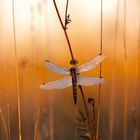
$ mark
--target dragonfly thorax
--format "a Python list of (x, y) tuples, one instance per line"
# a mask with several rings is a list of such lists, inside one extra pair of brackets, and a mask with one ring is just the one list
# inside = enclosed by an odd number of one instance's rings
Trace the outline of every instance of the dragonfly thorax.
[(72, 77), (76, 77), (77, 73), (77, 66), (75, 66), (79, 63), (78, 62), (76, 59), (72, 59), (70, 62), (71, 66), (70, 70), (70, 74)]
[(77, 67), (76, 66), (72, 66), (70, 69), (70, 74), (72, 77), (77, 75), (78, 74), (77, 71)]

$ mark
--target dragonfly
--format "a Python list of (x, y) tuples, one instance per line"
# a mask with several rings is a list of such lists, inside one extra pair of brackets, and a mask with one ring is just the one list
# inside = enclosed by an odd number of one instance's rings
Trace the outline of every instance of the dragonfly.
[(70, 68), (65, 68), (67, 67), (60, 66), (54, 63), (49, 60), (45, 60), (44, 63), (45, 66), (49, 69), (57, 73), (65, 75), (69, 75), (62, 78), (58, 79), (54, 81), (49, 82), (41, 84), (40, 87), (40, 88), (45, 90), (56, 89), (62, 89), (67, 88), (71, 86), (72, 86), (73, 95), (74, 103), (75, 105), (77, 102), (77, 90), (79, 85), (84, 86), (90, 86), (98, 84), (101, 84), (104, 80), (104, 78), (103, 77), (91, 76), (86, 76), (80, 75), (81, 72), (85, 72), (90, 70), (94, 68), (104, 60), (105, 56), (104, 54), (99, 54), (99, 55), (87, 62), (79, 66), (76, 65), (78, 64), (77, 60), (74, 59), (70, 61)]

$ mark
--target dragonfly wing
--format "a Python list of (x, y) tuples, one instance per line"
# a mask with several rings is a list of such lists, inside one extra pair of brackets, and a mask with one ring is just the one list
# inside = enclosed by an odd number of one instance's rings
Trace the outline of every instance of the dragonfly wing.
[(77, 83), (78, 85), (87, 86), (95, 85), (103, 82), (104, 80), (104, 78), (97, 77), (93, 76), (85, 76), (77, 75)]
[(54, 62), (52, 62), (48, 60), (47, 59), (44, 63), (44, 65), (50, 69), (51, 70), (60, 74), (70, 74), (70, 73), (69, 69), (58, 65), (53, 63)]
[(69, 76), (62, 78), (51, 82), (45, 83), (44, 83), (39, 87), (42, 89), (61, 89), (69, 87), (72, 85), (72, 81), (71, 76)]
[(94, 68), (100, 63), (102, 62), (105, 57), (105, 56), (106, 55), (102, 54), (100, 55), (99, 55), (95, 58), (84, 64), (78, 67), (77, 70), (78, 73), (83, 72), (90, 70)]

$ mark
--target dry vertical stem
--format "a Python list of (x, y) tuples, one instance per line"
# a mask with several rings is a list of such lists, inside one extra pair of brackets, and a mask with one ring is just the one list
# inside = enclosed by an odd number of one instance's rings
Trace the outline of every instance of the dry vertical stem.
[[(53, 0), (56, 11), (60, 22), (65, 35), (68, 45), (70, 53), (71, 54), (72, 60), (74, 60), (74, 56), (72, 50), (71, 44), (66, 30), (66, 26), (64, 26), (63, 22), (59, 13), (59, 11), (56, 4), (55, 0)], [(65, 20), (66, 20), (66, 19), (65, 18)]]
[(16, 73), (16, 82), (17, 96), (18, 110), (18, 126), (19, 136), (19, 140), (22, 140), (21, 129), (21, 112), (20, 97), (20, 93), (19, 78), (19, 73), (18, 60), (17, 45), (16, 36), (15, 21), (15, 2), (16, 1), (12, 0), (12, 7), (13, 21), (13, 34), (14, 44), (15, 58)]
[(10, 111), (9, 98), (8, 94), (6, 95), (7, 99), (7, 110), (8, 122), (8, 134), (9, 140), (11, 140), (11, 136), (10, 125)]
[(6, 137), (7, 140), (9, 140), (8, 137), (8, 131), (7, 127), (3, 114), (2, 109), (0, 109), (0, 113), (1, 119), (3, 123), (5, 133)]
[(124, 54), (124, 140), (127, 140), (128, 131), (127, 133), (128, 127), (128, 121), (127, 123), (128, 119), (127, 117), (128, 111), (128, 93), (127, 91), (128, 87), (127, 78), (128, 68), (127, 55), (127, 51), (126, 47), (127, 49), (126, 38), (126, 1), (128, 0), (124, 0), (124, 14), (123, 29), (124, 27), (123, 32), (123, 40)]
[[(71, 44), (68, 36), (67, 32), (66, 28), (67, 30), (67, 24), (72, 20), (69, 19), (69, 15), (67, 15), (68, 6), (68, 2), (70, 1), (67, 0), (66, 8), (65, 17), (65, 25), (64, 25), (60, 15), (59, 11), (57, 7), (57, 5), (55, 1), (56, 0), (53, 0), (54, 5), (59, 19), (61, 25), (65, 35), (68, 45), (72, 60), (72, 61), (75, 60), (74, 57), (72, 50)], [(83, 99), (84, 105), (86, 112), (89, 126), (91, 134), (91, 139), (94, 140), (96, 139), (93, 137), (93, 135), (92, 128), (93, 130), (92, 124), (89, 117), (88, 109), (86, 103), (85, 96), (84, 98), (84, 93), (82, 89), (82, 86), (79, 86)]]
[[(100, 120), (100, 116), (101, 102), (101, 84), (99, 84), (99, 89), (98, 94), (99, 92), (98, 102), (97, 117), (97, 128), (96, 133), (97, 131), (96, 139), (99, 140), (99, 134)], [(103, 0), (101, 0), (101, 25), (100, 29), (101, 27), (100, 36), (101, 36), (100, 39), (100, 54), (102, 54), (103, 50)], [(102, 63), (100, 63), (100, 72), (99, 76), (102, 77)]]
[(93, 132), (93, 127), (91, 122), (89, 113), (88, 108), (86, 102), (86, 101), (83, 90), (81, 86), (79, 86), (82, 97), (84, 104), (85, 109), (87, 117), (89, 127), (91, 135), (91, 139), (94, 140), (95, 140), (95, 138)]
[(95, 115), (95, 102), (94, 98), (88, 98), (88, 103), (92, 105), (92, 109), (93, 113), (92, 116), (93, 114), (93, 126), (94, 134), (95, 140), (96, 138), (96, 128)]
[(36, 116), (35, 125), (34, 136), (34, 140), (37, 140), (38, 129), (39, 123), (39, 116), (40, 110), (37, 110)]

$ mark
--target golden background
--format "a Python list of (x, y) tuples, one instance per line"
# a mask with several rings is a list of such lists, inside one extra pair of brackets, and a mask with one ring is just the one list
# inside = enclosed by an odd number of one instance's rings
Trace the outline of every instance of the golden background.
[[(21, 106), (21, 120), (22, 140), (33, 140), (36, 120), (38, 110), (40, 109), (40, 133), (45, 133), (41, 124), (45, 124), (46, 136), (49, 140), (72, 140), (74, 136), (74, 107), (72, 97), (71, 88), (62, 90), (44, 91), (39, 88), (41, 83), (57, 79), (64, 76), (54, 73), (43, 66), (43, 61), (48, 59), (62, 66), (69, 67), (70, 56), (66, 40), (55, 10), (52, 0), (15, 0), (15, 18), (16, 40), (18, 60), (19, 76), (19, 86)], [(102, 85), (101, 102), (101, 110), (100, 135), (102, 140), (138, 140), (138, 135), (140, 132), (140, 113), (139, 109), (140, 105), (140, 85), (139, 87), (140, 79), (140, 0), (126, 0), (126, 20), (125, 28), (126, 32), (124, 40), (124, 5), (125, 0), (120, 1), (119, 5), (118, 16), (117, 15), (117, 0), (103, 0), (103, 51), (106, 56), (102, 66), (102, 75), (105, 79), (105, 83)], [(0, 107), (4, 115), (6, 122), (10, 129), (11, 140), (18, 140), (17, 88), (16, 87), (16, 67), (13, 28), (12, 0), (1, 0), (0, 3), (0, 85)], [(78, 61), (79, 65), (84, 63), (95, 57), (99, 54), (100, 46), (100, 1), (96, 0), (71, 0), (69, 6), (69, 11), (72, 21), (69, 25), (68, 33), (71, 42), (74, 55)], [(87, 97), (94, 97), (96, 103), (95, 107), (97, 112), (98, 100), (98, 86), (94, 86), (90, 87), (84, 87), (84, 91)], [(64, 17), (65, 7), (66, 0), (59, 0), (57, 3), (62, 17)], [(99, 66), (93, 70), (84, 73), (84, 75), (99, 75)], [(0, 131), (0, 139), (5, 140), (5, 133), (1, 122)], [(126, 42), (126, 48), (127, 58), (125, 59), (124, 41)], [(8, 116), (7, 102), (10, 106)], [(78, 102), (82, 102), (80, 98)]]

